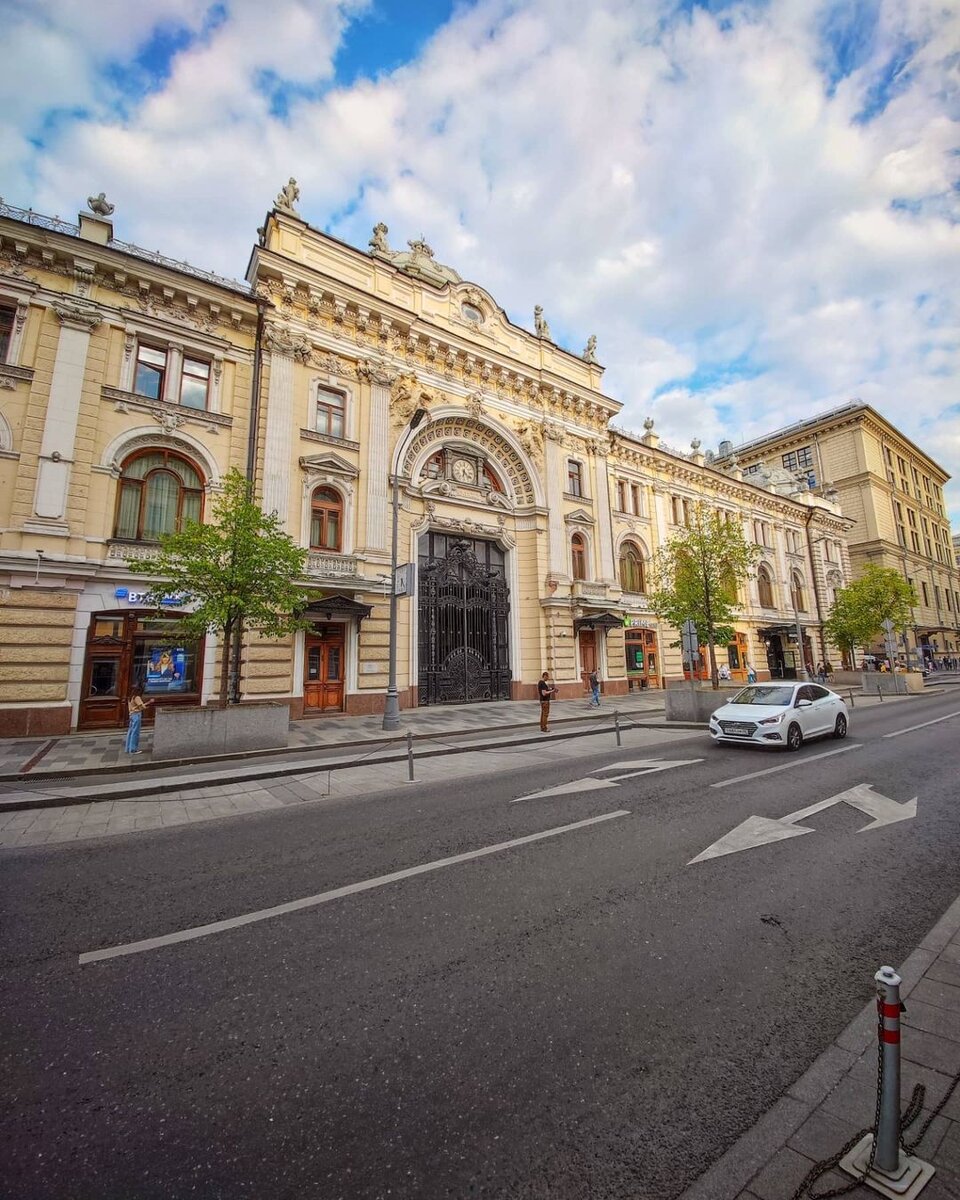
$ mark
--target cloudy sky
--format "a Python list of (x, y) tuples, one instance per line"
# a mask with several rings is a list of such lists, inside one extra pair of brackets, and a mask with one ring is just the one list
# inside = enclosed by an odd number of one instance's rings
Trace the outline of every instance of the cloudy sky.
[(490, 290), (515, 322), (531, 327), (533, 304), (542, 303), (556, 341), (576, 352), (596, 332), (607, 392), (625, 404), (620, 424), (636, 429), (651, 415), (665, 440), (682, 448), (696, 435), (709, 447), (724, 437), (739, 441), (857, 397), (874, 405), (953, 473), (948, 495), (955, 529), (960, 528), (960, 5), (954, 0), (743, 0), (406, 0), (0, 0), (4, 31), (0, 60), (0, 188), (7, 203), (73, 219), (89, 193), (104, 190), (116, 206), (116, 236), (231, 276), (242, 276), (257, 226), (288, 175), (301, 183), (300, 212), (309, 222), (363, 248), (376, 221), (386, 221), (394, 247), (423, 233), (441, 260)]

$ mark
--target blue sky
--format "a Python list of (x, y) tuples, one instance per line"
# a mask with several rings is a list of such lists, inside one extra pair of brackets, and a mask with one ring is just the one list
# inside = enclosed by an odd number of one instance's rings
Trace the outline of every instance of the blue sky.
[[(290, 174), (300, 181), (302, 216), (361, 247), (375, 222), (385, 220), (394, 246), (424, 233), (441, 259), (490, 290), (516, 322), (530, 326), (534, 303), (543, 304), (555, 338), (577, 353), (595, 332), (608, 393), (624, 403), (621, 424), (637, 429), (651, 415), (668, 443), (738, 441), (857, 397), (869, 401), (960, 477), (957, 371), (960, 358), (960, 8), (927, 0), (744, 0), (740, 3), (655, 0), (274, 0), (88, 0), (6, 0), (1, 78), (0, 177), (7, 202), (69, 216), (101, 188), (115, 204), (117, 235), (235, 277), (243, 272), (257, 224)], [(947, 488), (954, 521), (960, 528), (960, 479)]]

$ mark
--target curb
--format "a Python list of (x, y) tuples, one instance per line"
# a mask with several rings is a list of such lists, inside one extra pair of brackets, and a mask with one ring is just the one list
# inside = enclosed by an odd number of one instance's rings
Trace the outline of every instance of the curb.
[[(70, 794), (41, 795), (4, 800), (0, 796), (0, 812), (75, 806), (99, 802), (161, 795), (165, 793), (191, 791), (224, 784), (256, 781), (264, 779), (401, 762), (406, 758), (405, 750), (398, 749), (377, 755), (339, 760), (305, 761), (302, 757), (296, 764), (260, 762), (255, 765), (212, 773), (207, 776), (172, 776), (79, 789)], [(478, 751), (517, 747), (542, 743), (542, 734), (528, 738), (488, 741), (419, 752), (414, 759), (434, 758)], [(623, 721), (619, 729), (660, 728), (706, 731), (702, 724), (675, 722), (670, 725)], [(615, 726), (605, 726), (566, 732), (567, 739), (613, 734)], [(51, 786), (55, 786), (53, 780), (71, 778), (71, 776), (51, 776)], [(30, 782), (39, 782), (40, 777), (29, 776)], [(93, 769), (90, 774), (104, 773)], [(145, 763), (141, 770), (149, 769)]]
[[(876, 1038), (876, 1001), (872, 998), (827, 1048), (756, 1123), (680, 1196), (677, 1200), (713, 1200), (738, 1196), (836, 1087)], [(907, 958), (898, 971), (902, 979), (901, 998), (907, 997), (960, 927), (960, 901), (958, 897)]]
[[(83, 767), (72, 770), (41, 772), (20, 771), (0, 773), (0, 783), (33, 782), (47, 778), (67, 779), (118, 774), (133, 774), (205, 763), (228, 762), (244, 759), (266, 760), (273, 756), (278, 757), (328, 751), (332, 753), (380, 742), (399, 745), (406, 744), (407, 732), (402, 732), (373, 738), (369, 737), (316, 746), (283, 747), (246, 751), (241, 754), (221, 754), (94, 767)], [(444, 737), (482, 736), (488, 734), (535, 725), (539, 717), (533, 716), (530, 720), (512, 725), (445, 731)], [(553, 724), (559, 724), (602, 719), (598, 714), (550, 718)], [(411, 733), (414, 741), (428, 740), (438, 737), (433, 733)], [(673, 722), (664, 727), (673, 728), (680, 727), (680, 723)]]

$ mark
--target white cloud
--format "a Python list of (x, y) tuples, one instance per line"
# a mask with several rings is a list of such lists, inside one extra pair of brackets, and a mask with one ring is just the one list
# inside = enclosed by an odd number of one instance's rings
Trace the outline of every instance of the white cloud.
[[(387, 220), (394, 245), (423, 232), (441, 258), (490, 289), (516, 320), (529, 324), (533, 303), (543, 303), (554, 333), (575, 352), (596, 331), (608, 390), (626, 403), (622, 423), (638, 427), (648, 412), (671, 443), (753, 435), (858, 395), (872, 403), (960, 475), (958, 428), (936, 418), (956, 402), (960, 222), (957, 91), (949, 60), (960, 48), (960, 12), (926, 0), (880, 0), (869, 50), (858, 68), (831, 88), (824, 76), (820, 9), (805, 0), (678, 15), (658, 0), (484, 0), (456, 14), (416, 59), (390, 74), (338, 88), (333, 74), (338, 43), (360, 6), (315, 0), (231, 3), (224, 23), (201, 37), (208, 6), (184, 0), (83, 6), (49, 2), (24, 8), (14, 26), (13, 133), (0, 140), (7, 198), (61, 213), (101, 187), (118, 203), (117, 235), (234, 275), (243, 270), (256, 225), (288, 174), (300, 180), (304, 216), (363, 247), (375, 220)], [(107, 61), (130, 59), (158, 21), (194, 30), (195, 41), (175, 59), (168, 80), (120, 120), (100, 72)], [(24, 141), (47, 106), (88, 108), (92, 116), (50, 133), (41, 152)], [(252, 86), (264, 71), (319, 94), (292, 99), (286, 120), (271, 114), (269, 97)], [(899, 54), (905, 61), (887, 106), (863, 121)], [(674, 382), (716, 369), (720, 383), (694, 391)], [(954, 518), (960, 525), (960, 483), (952, 486)], [(739, 359), (745, 377), (719, 369)]]

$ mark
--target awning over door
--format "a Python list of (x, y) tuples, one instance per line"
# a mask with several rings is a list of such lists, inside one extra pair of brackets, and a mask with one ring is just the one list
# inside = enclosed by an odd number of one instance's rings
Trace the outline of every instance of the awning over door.
[(335, 617), (355, 617), (360, 621), (372, 613), (372, 606), (361, 603), (349, 597), (339, 594), (314, 600), (307, 606), (302, 615), (307, 619), (331, 619)]
[(601, 612), (580, 617), (574, 619), (574, 629), (576, 633), (583, 629), (601, 629), (606, 630), (623, 627), (623, 617), (609, 612)]

